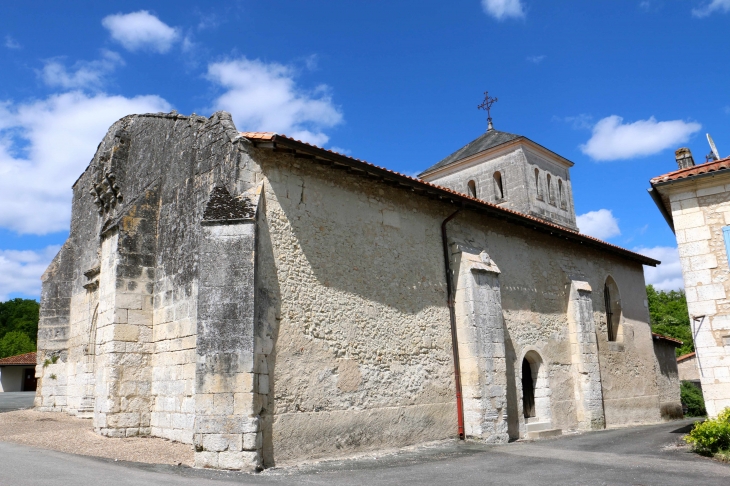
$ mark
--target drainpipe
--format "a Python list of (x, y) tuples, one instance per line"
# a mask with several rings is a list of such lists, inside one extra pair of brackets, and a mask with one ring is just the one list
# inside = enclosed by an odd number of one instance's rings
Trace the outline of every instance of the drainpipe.
[(449, 308), (453, 354), (457, 409), (458, 435), (461, 440), (465, 440), (464, 425), (464, 418), (459, 356), (454, 299), (453, 285), (450, 264), (450, 256), (448, 246), (448, 241), (446, 227), (447, 223), (457, 215), (461, 210), (457, 210), (443, 221), (441, 226), (442, 240), (444, 255), (445, 274), (447, 286), (447, 304)]

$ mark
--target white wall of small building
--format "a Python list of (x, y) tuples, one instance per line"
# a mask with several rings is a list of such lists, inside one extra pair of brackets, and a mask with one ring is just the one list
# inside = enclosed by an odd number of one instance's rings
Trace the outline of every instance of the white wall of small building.
[(24, 366), (0, 366), (0, 392), (15, 392), (22, 391), (23, 375)]

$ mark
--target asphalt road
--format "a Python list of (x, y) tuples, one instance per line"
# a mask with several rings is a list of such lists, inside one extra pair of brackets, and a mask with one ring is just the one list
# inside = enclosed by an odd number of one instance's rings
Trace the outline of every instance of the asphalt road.
[(691, 419), (659, 425), (595, 432), (535, 442), (520, 442), (499, 446), (490, 446), (469, 442), (452, 442), (381, 456), (321, 463), (297, 468), (270, 469), (260, 474), (211, 471), (169, 466), (157, 466), (117, 462), (35, 449), (8, 443), (0, 443), (0, 485), (72, 485), (76, 486), (117, 485), (196, 485), (201, 486), (233, 484), (262, 485), (266, 484), (409, 485), (477, 484), (534, 485), (730, 485), (730, 466), (701, 457), (676, 447), (678, 440), (688, 429)]
[(34, 400), (36, 392), (6, 392), (0, 393), (0, 412), (5, 412), (9, 411), (29, 408), (33, 407)]

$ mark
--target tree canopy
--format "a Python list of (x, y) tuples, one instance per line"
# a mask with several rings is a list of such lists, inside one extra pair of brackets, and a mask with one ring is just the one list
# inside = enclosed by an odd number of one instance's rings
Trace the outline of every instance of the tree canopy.
[(36, 350), (39, 315), (39, 304), (36, 300), (16, 298), (0, 303), (0, 358), (17, 355)]
[(658, 291), (651, 285), (647, 285), (647, 292), (652, 332), (675, 338), (683, 341), (684, 345), (676, 350), (677, 356), (693, 352), (694, 346), (687, 305), (684, 291)]

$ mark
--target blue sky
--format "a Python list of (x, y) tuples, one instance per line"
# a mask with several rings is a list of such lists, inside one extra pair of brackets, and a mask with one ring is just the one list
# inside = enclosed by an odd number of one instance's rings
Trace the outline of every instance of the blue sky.
[(179, 2), (33, 2), (32, 6), (7, 2), (0, 8), (0, 240), (0, 299), (39, 296), (41, 274), (68, 234), (71, 186), (85, 168), (109, 125), (127, 113), (173, 110), (208, 115), (221, 108), (231, 112), (239, 130), (266, 130), (287, 134), (408, 174), (415, 174), (479, 136), (486, 128), (485, 114), (475, 109), (486, 90), (499, 98), (492, 111), (496, 129), (524, 135), (575, 162), (571, 177), (581, 231), (661, 259), (666, 264), (647, 272), (647, 280), (665, 289), (682, 287), (674, 237), (646, 192), (649, 178), (675, 169), (673, 149), (688, 145), (699, 163), (709, 151), (704, 133), (712, 133), (722, 157), (730, 154), (730, 93), (727, 87), (730, 56), (725, 35), (730, 17), (730, 0), (550, 0), (464, 0), (456, 2), (229, 1)]

